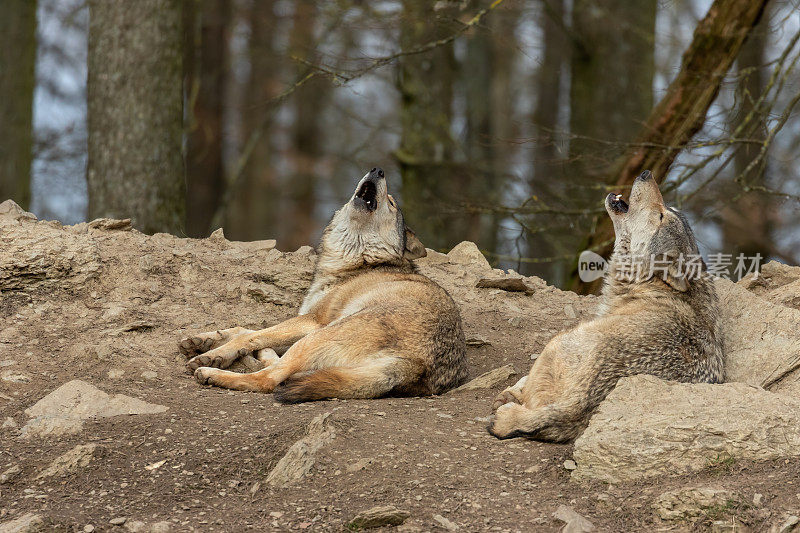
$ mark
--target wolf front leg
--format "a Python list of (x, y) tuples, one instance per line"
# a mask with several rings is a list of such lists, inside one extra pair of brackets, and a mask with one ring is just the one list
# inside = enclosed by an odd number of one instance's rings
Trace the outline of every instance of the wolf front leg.
[(232, 364), (240, 357), (263, 349), (293, 344), (322, 326), (310, 315), (300, 315), (266, 329), (242, 334), (233, 338), (228, 342), (188, 360), (186, 366), (189, 371), (193, 372), (200, 367), (226, 368)]
[(181, 353), (190, 358), (218, 347), (243, 334), (252, 333), (254, 330), (238, 327), (212, 331), (197, 334), (193, 336), (186, 338), (179, 342), (178, 346)]
[(582, 402), (572, 403), (563, 402), (532, 409), (516, 403), (508, 403), (501, 406), (491, 420), (488, 429), (489, 433), (500, 439), (522, 437), (551, 442), (568, 442), (580, 435), (589, 419), (589, 414)]

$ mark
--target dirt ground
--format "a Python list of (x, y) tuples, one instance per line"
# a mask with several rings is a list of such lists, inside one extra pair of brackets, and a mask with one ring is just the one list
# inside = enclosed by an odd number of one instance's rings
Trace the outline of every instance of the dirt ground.
[[(388, 503), (411, 514), (398, 531), (445, 531), (440, 516), (462, 531), (558, 531), (565, 524), (552, 516), (558, 505), (568, 505), (603, 531), (703, 530), (720, 520), (754, 531), (764, 531), (800, 510), (800, 460), (745, 463), (724, 460), (695, 475), (613, 486), (572, 482), (563, 462), (571, 458), (572, 447), (520, 440), (498, 441), (484, 431), (492, 399), (507, 382), (490, 389), (450, 393), (439, 397), (320, 402), (287, 406), (276, 404), (271, 396), (200, 387), (184, 369), (176, 342), (196, 332), (238, 325), (262, 328), (294, 315), (309, 282), (314, 258), (310, 249), (280, 254), (271, 242), (231, 243), (219, 235), (203, 240), (178, 239), (167, 235), (146, 236), (114, 225), (64, 227), (22, 219), (0, 226), (0, 327), (0, 455), (0, 472), (17, 465), (22, 472), (0, 486), (0, 524), (32, 511), (43, 517), (47, 531), (125, 531), (110, 522), (170, 523), (172, 531), (342, 531), (360, 511)], [(450, 291), (462, 310), (472, 377), (509, 363), (519, 372), (508, 383), (530, 370), (531, 359), (555, 333), (590, 315), (597, 299), (560, 291), (530, 277), (533, 294), (474, 288), (477, 280), (491, 271), (476, 258), (433, 254), (420, 262), (422, 270)], [(67, 381), (81, 378), (110, 394), (121, 393), (169, 408), (162, 414), (123, 416), (88, 421), (81, 432), (70, 436), (19, 438), (19, 428), (29, 420), (24, 410)], [(309, 476), (286, 488), (269, 488), (264, 479), (315, 416), (330, 412), (336, 436), (319, 451)], [(653, 513), (652, 502), (665, 490), (698, 484), (719, 487), (740, 493), (742, 503), (712, 510), (692, 522), (663, 522)], [(100, 445), (92, 461), (69, 474), (35, 479), (56, 457), (86, 442)]]

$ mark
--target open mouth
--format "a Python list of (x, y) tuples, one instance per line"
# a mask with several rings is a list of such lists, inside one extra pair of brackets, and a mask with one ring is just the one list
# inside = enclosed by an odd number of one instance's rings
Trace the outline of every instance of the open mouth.
[(620, 214), (627, 213), (629, 209), (629, 205), (623, 199), (621, 194), (609, 194), (608, 199), (609, 205), (614, 212)]
[(357, 192), (355, 197), (363, 201), (366, 208), (370, 211), (374, 211), (378, 207), (377, 198), (377, 185), (372, 181), (367, 179), (361, 186)]

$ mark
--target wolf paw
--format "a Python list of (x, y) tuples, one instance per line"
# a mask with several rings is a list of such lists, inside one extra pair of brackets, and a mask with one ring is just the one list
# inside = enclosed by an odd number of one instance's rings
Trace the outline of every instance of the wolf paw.
[(202, 385), (215, 385), (214, 380), (214, 375), (217, 371), (217, 368), (203, 367), (199, 367), (194, 371), (194, 375), (197, 381)]
[(520, 400), (509, 390), (505, 390), (496, 396), (492, 406), (492, 412), (496, 412), (500, 407), (506, 404), (513, 403), (519, 404)]
[(179, 351), (188, 358), (196, 357), (196, 355), (204, 353), (214, 348), (217, 340), (213, 336), (213, 334), (208, 334), (206, 333), (184, 339), (178, 343)]

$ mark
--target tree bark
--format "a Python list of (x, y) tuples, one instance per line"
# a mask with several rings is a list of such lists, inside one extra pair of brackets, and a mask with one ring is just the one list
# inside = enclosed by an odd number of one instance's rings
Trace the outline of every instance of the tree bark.
[[(720, 84), (750, 33), (759, 20), (768, 0), (715, 0), (705, 17), (699, 22), (690, 45), (684, 53), (680, 71), (668, 88), (665, 95), (650, 114), (635, 143), (622, 157), (603, 181), (615, 185), (621, 191), (628, 190), (641, 170), (650, 169), (660, 183), (664, 180), (674, 159), (703, 125), (707, 111), (718, 94)], [(602, 216), (586, 243), (586, 248), (608, 256), (613, 246), (613, 228), (608, 217)], [(584, 284), (574, 273), (572, 288), (581, 293), (589, 293), (599, 289), (599, 283)]]
[(242, 139), (248, 139), (259, 128), (265, 128), (265, 133), (260, 138), (243, 170), (242, 183), (232, 198), (230, 207), (227, 211), (226, 233), (238, 240), (253, 240), (261, 238), (277, 238), (279, 211), (277, 176), (273, 168), (273, 149), (270, 135), (271, 121), (264, 125), (262, 115), (266, 104), (279, 93), (282, 87), (278, 80), (279, 62), (273, 46), (273, 38), (276, 28), (273, 0), (260, 0), (251, 4), (248, 16), (250, 30), (248, 48), (250, 74), (245, 86), (243, 102), (240, 111), (243, 132)]
[[(219, 205), (225, 186), (223, 159), (223, 107), (228, 58), (227, 50), (230, 15), (230, 2), (226, 0), (202, 0), (200, 4), (199, 17), (194, 17), (195, 21), (199, 20), (199, 35), (193, 32), (199, 39), (194, 40), (191, 47), (197, 52), (191, 59), (196, 63), (189, 71), (194, 72), (187, 85), (188, 102), (190, 106), (186, 157), (187, 201), (186, 232), (191, 237), (206, 237), (209, 233), (211, 220)], [(195, 0), (188, 0), (185, 5), (187, 11), (191, 11)]]
[(182, 153), (183, 118), (182, 65), (182, 5), (180, 0), (140, 0), (134, 1), (90, 0), (87, 95), (89, 217), (132, 218), (135, 227), (146, 233), (163, 232), (182, 233), (185, 215), (185, 183)]
[(0, 201), (10, 198), (27, 210), (30, 203), (30, 181), (33, 152), (33, 135), (32, 122), (37, 42), (36, 33), (37, 0), (6, 0), (1, 8), (0, 25), (0, 128), (3, 140), (0, 144)]
[[(460, 184), (456, 183), (452, 164), (454, 145), (451, 129), (454, 80), (456, 76), (456, 67), (452, 44), (448, 43), (423, 54), (404, 55), (399, 62), (398, 86), (401, 96), (401, 132), (400, 147), (394, 152), (401, 170), (403, 211), (409, 225), (429, 248), (444, 249), (454, 244), (449, 236), (460, 229), (453, 213), (444, 213), (443, 209), (455, 210), (455, 205), (461, 196)], [(404, 0), (400, 40), (401, 50), (408, 50), (447, 36), (447, 30), (431, 22), (437, 15), (446, 18), (453, 18), (451, 14), (434, 11), (433, 3), (423, 0)], [(454, 8), (446, 6), (445, 11)]]

